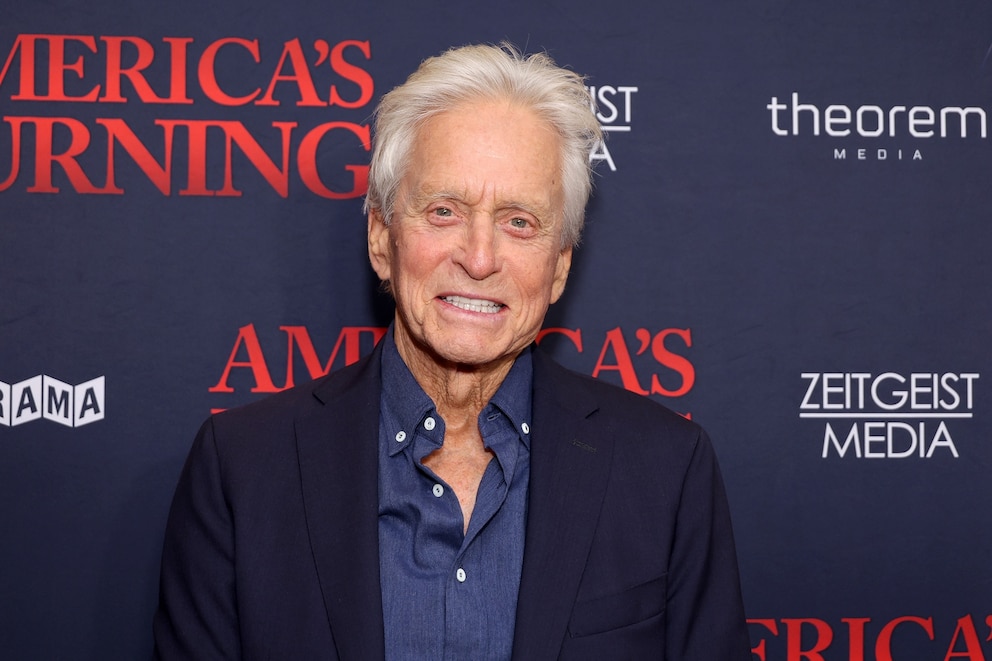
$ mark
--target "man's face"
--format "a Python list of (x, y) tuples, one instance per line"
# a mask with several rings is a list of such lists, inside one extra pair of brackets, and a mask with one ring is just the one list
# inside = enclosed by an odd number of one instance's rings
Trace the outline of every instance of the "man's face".
[(497, 365), (510, 361), (537, 336), (549, 305), (561, 297), (571, 261), (571, 247), (561, 248), (563, 195), (560, 178), (559, 137), (530, 110), (503, 102), (481, 101), (461, 105), (434, 117), (423, 126), (413, 146), (405, 178), (400, 182), (390, 226), (386, 227), (374, 211), (369, 218), (370, 259), (379, 277), (390, 282), (397, 307), (395, 332), (399, 350), (416, 375), (418, 368)]

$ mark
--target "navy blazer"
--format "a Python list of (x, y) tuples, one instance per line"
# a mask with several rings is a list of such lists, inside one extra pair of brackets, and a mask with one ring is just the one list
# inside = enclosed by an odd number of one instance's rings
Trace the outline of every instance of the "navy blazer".
[[(210, 418), (202, 427), (185, 464), (169, 516), (162, 562), (159, 608), (154, 623), (157, 659), (382, 660), (384, 641), (379, 577), (377, 467), (380, 378), (378, 349), (368, 358), (316, 381)], [(517, 661), (648, 659), (679, 661), (749, 661), (750, 655), (728, 508), (713, 448), (702, 429), (651, 400), (569, 371), (535, 350), (531, 474), (525, 546), (512, 656)]]

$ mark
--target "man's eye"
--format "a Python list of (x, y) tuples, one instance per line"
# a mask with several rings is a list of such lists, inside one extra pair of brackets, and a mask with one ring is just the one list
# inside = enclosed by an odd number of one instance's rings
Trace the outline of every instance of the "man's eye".
[(516, 217), (511, 219), (508, 223), (513, 227), (519, 229), (526, 229), (529, 225), (528, 221), (523, 218)]
[(446, 207), (438, 207), (432, 212), (436, 215), (444, 217), (449, 217), (453, 215), (452, 210)]

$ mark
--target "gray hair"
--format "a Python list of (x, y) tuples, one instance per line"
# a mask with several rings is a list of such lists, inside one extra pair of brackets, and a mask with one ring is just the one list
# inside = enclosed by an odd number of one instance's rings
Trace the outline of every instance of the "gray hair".
[(591, 190), (590, 152), (603, 137), (593, 110), (593, 104), (580, 75), (557, 66), (549, 55), (541, 53), (525, 56), (507, 43), (500, 47), (489, 45), (472, 45), (451, 49), (438, 56), (427, 58), (409, 78), (382, 98), (375, 113), (374, 147), (371, 160), (365, 210), (378, 209), (387, 224), (391, 219), (398, 187), (405, 171), (417, 132), (427, 120), (464, 102), (481, 99), (510, 100), (530, 109), (549, 124), (560, 138), (561, 173), (564, 198), (562, 246), (577, 245), (582, 231), (585, 209)]

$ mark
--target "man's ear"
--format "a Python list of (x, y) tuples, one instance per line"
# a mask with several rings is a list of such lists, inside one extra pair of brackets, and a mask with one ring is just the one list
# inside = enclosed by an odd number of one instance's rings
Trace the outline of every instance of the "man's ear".
[(391, 266), (390, 235), (389, 228), (386, 224), (379, 209), (371, 209), (368, 214), (368, 250), (370, 263), (380, 279), (385, 282), (391, 279)]
[(569, 274), (573, 249), (571, 245), (561, 250), (557, 258), (550, 302), (554, 303), (558, 301), (564, 291), (566, 282)]

